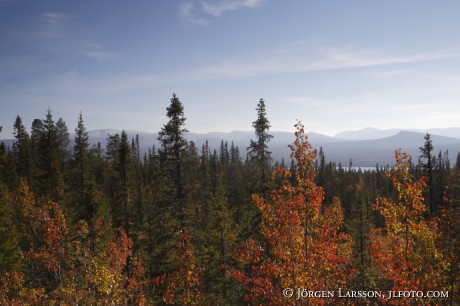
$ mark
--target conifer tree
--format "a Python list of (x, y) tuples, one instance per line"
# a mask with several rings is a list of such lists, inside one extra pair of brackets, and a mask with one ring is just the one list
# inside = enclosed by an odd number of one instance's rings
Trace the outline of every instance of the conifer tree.
[(82, 193), (84, 191), (85, 171), (86, 165), (87, 151), (89, 147), (89, 143), (88, 141), (89, 137), (85, 127), (83, 123), (82, 113), (80, 111), (77, 127), (75, 130), (75, 139), (73, 149), (74, 161), (77, 166), (79, 179), (79, 188)]
[(48, 109), (46, 115), (46, 119), (42, 120), (42, 130), (39, 136), (37, 152), (39, 173), (39, 180), (38, 184), (40, 196), (44, 196), (54, 201), (58, 201), (62, 199), (63, 195), (63, 190), (64, 184), (61, 169), (58, 134), (50, 109)]
[(16, 140), (13, 145), (13, 151), (15, 158), (16, 168), (19, 176), (25, 178), (28, 184), (32, 183), (31, 182), (31, 162), (32, 164), (31, 156), (30, 137), (22, 123), (22, 120), (20, 116), (17, 116), (14, 125), (14, 133)]
[(132, 217), (134, 212), (133, 205), (133, 201), (135, 197), (133, 185), (133, 170), (132, 149), (125, 131), (123, 129), (121, 136), (117, 134), (113, 135), (109, 135), (107, 146), (107, 158), (111, 166), (109, 173), (110, 181), (109, 180), (108, 190), (111, 200), (111, 207), (115, 225), (123, 228), (128, 236), (132, 234), (130, 231), (132, 223)]
[(70, 156), (70, 151), (69, 149), (70, 141), (68, 129), (65, 122), (62, 118), (58, 118), (60, 119), (56, 122), (56, 130), (57, 138), (59, 149), (59, 153), (61, 165), (61, 172), (64, 174), (66, 171), (66, 167), (68, 163)]
[(433, 168), (432, 157), (431, 153), (434, 149), (431, 138), (431, 136), (428, 132), (424, 137), (425, 141), (425, 145), (419, 148), (421, 153), (420, 158), (427, 160), (420, 163), (423, 170), (423, 174), (428, 177), (428, 201), (430, 209), (430, 213), (433, 215), (435, 213), (435, 209), (433, 199)]
[(355, 274), (350, 279), (349, 287), (353, 290), (370, 290), (379, 287), (376, 283), (379, 273), (367, 250), (370, 247), (371, 241), (368, 236), (371, 230), (374, 226), (373, 217), (373, 213), (370, 194), (362, 177), (360, 177), (358, 183), (353, 190), (354, 195), (351, 195), (351, 204), (350, 218), (345, 222), (346, 232), (350, 234), (354, 243), (353, 248), (353, 252), (356, 256), (352, 259), (351, 264), (356, 270)]
[(119, 150), (119, 162), (116, 168), (119, 174), (121, 181), (120, 200), (121, 208), (123, 212), (123, 228), (129, 237), (130, 232), (130, 228), (131, 220), (133, 212), (132, 203), (133, 205), (132, 178), (133, 167), (132, 160), (131, 149), (126, 132), (123, 129), (121, 136)]
[(43, 134), (43, 123), (41, 119), (34, 119), (32, 123), (31, 130), (31, 136), (30, 134), (31, 142), (31, 183), (29, 187), (35, 192), (38, 193), (38, 182), (40, 178), (40, 166), (39, 168), (40, 158), (38, 152), (39, 142)]
[(186, 119), (184, 116), (184, 108), (178, 97), (173, 93), (170, 106), (166, 108), (169, 120), (163, 127), (159, 133), (158, 140), (162, 146), (159, 150), (160, 163), (164, 177), (167, 181), (171, 198), (171, 203), (177, 210), (181, 228), (184, 228), (186, 203), (185, 195), (183, 167), (185, 162), (185, 153), (187, 146), (187, 141), (184, 134), (188, 132), (184, 127)]
[(256, 108), (258, 116), (257, 120), (253, 122), (252, 126), (255, 130), (255, 133), (257, 137), (256, 141), (251, 140), (250, 145), (247, 149), (250, 157), (251, 161), (255, 162), (259, 170), (260, 174), (260, 185), (259, 189), (265, 199), (267, 196), (266, 187), (268, 167), (271, 160), (271, 153), (268, 149), (267, 143), (274, 137), (268, 133), (270, 127), (270, 123), (266, 117), (265, 105), (265, 101), (261, 98)]
[(90, 155), (88, 136), (83, 122), (82, 113), (80, 112), (77, 125), (75, 129), (75, 135), (74, 144), (72, 150), (72, 169), (73, 181), (71, 189), (72, 189), (72, 202), (73, 202), (76, 221), (84, 220), (88, 223), (95, 213), (93, 206), (90, 185), (91, 177), (88, 164)]

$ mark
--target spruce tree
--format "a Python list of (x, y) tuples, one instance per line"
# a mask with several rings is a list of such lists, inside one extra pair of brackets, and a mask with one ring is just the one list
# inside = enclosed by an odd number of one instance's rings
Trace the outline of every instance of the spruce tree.
[(72, 189), (72, 202), (74, 202), (74, 208), (76, 221), (83, 219), (88, 222), (94, 214), (94, 208), (91, 204), (90, 186), (89, 182), (90, 178), (88, 163), (89, 163), (89, 137), (83, 122), (82, 113), (80, 112), (78, 119), (77, 128), (75, 128), (75, 135), (74, 144), (72, 150), (72, 174), (73, 178)]
[(122, 227), (128, 235), (128, 236), (132, 234), (131, 230), (133, 211), (133, 201), (135, 197), (133, 185), (133, 170), (132, 149), (125, 131), (123, 129), (121, 136), (117, 134), (113, 136), (109, 135), (107, 146), (107, 157), (111, 167), (109, 170), (109, 178), (108, 190), (111, 201), (111, 208), (116, 227)]
[(80, 191), (83, 192), (85, 176), (86, 161), (89, 145), (89, 137), (83, 122), (82, 114), (81, 111), (78, 120), (77, 128), (75, 130), (75, 139), (73, 149), (74, 162), (77, 167), (79, 187)]
[(53, 201), (60, 201), (63, 197), (63, 190), (64, 184), (61, 170), (60, 155), (60, 147), (57, 130), (50, 109), (48, 109), (46, 115), (46, 119), (42, 120), (42, 130), (39, 136), (37, 152), (37, 163), (39, 171), (39, 180), (38, 184), (39, 190), (39, 195), (47, 198)]
[(67, 169), (66, 168), (68, 164), (70, 157), (70, 151), (69, 149), (70, 141), (68, 129), (65, 122), (62, 118), (58, 118), (60, 119), (56, 122), (56, 130), (57, 138), (59, 149), (59, 156), (61, 165), (61, 169), (60, 169), (63, 174), (65, 173)]
[(184, 127), (186, 119), (184, 115), (184, 108), (178, 97), (174, 93), (170, 105), (166, 108), (168, 121), (157, 134), (160, 145), (156, 155), (154, 148), (149, 157), (149, 182), (155, 186), (148, 191), (149, 202), (145, 209), (146, 213), (144, 217), (146, 221), (149, 244), (149, 269), (152, 275), (160, 275), (167, 271), (174, 269), (174, 264), (169, 254), (175, 247), (177, 231), (190, 235), (192, 231), (191, 217), (187, 215), (186, 198), (186, 182), (185, 178), (186, 166), (185, 167), (188, 145), (184, 135), (187, 131)]
[(158, 140), (162, 146), (159, 150), (160, 163), (163, 174), (169, 185), (169, 190), (171, 203), (177, 210), (181, 228), (184, 228), (185, 216), (185, 197), (183, 168), (185, 161), (185, 156), (187, 145), (187, 141), (184, 134), (188, 132), (184, 127), (186, 119), (184, 116), (184, 108), (178, 97), (173, 93), (170, 106), (166, 108), (169, 120), (163, 127), (159, 133)]
[(428, 190), (429, 194), (428, 199), (430, 209), (430, 213), (433, 215), (435, 212), (435, 207), (433, 199), (433, 162), (431, 153), (434, 148), (432, 142), (430, 133), (426, 133), (424, 137), (425, 141), (425, 145), (419, 148), (421, 153), (420, 158), (426, 160), (426, 162), (421, 162), (423, 173), (425, 175), (428, 177)]
[(38, 188), (40, 176), (40, 166), (39, 168), (40, 158), (38, 152), (39, 142), (43, 134), (43, 123), (41, 119), (34, 119), (32, 123), (31, 132), (31, 163), (31, 178), (30, 187), (33, 192), (38, 194)]
[(258, 116), (257, 120), (253, 122), (252, 126), (255, 130), (255, 133), (257, 137), (256, 141), (251, 140), (250, 145), (247, 149), (249, 154), (250, 160), (256, 164), (258, 168), (260, 173), (259, 188), (260, 192), (264, 195), (264, 198), (267, 198), (267, 185), (266, 187), (267, 178), (266, 177), (268, 172), (269, 164), (271, 160), (271, 153), (268, 149), (268, 142), (274, 137), (268, 133), (270, 127), (270, 123), (266, 117), (265, 105), (265, 101), (261, 98), (256, 108)]
[(19, 176), (25, 179), (29, 185), (31, 183), (31, 162), (32, 164), (31, 155), (31, 142), (30, 137), (22, 123), (22, 120), (20, 116), (17, 116), (14, 125), (14, 135), (16, 139), (13, 145), (13, 151), (15, 158), (16, 168)]
[(116, 169), (118, 173), (120, 180), (120, 196), (119, 200), (121, 205), (121, 211), (123, 211), (123, 227), (128, 236), (130, 235), (130, 229), (131, 219), (133, 214), (132, 203), (133, 203), (132, 180), (133, 165), (132, 158), (131, 149), (126, 132), (123, 129), (121, 136), (119, 150), (118, 148), (119, 162), (117, 166), (116, 164)]

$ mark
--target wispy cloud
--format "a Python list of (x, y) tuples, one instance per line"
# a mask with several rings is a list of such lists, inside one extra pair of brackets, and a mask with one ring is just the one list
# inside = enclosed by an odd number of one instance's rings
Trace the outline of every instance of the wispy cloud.
[(226, 1), (222, 2), (219, 4), (210, 4), (203, 1), (202, 3), (202, 7), (203, 11), (214, 16), (220, 16), (223, 12), (227, 11), (231, 11), (246, 7), (249, 8), (253, 8), (259, 6), (261, 3), (267, 1), (265, 0), (240, 0), (238, 1)]
[(63, 95), (75, 96), (81, 94), (105, 94), (119, 93), (127, 90), (148, 88), (161, 82), (160, 76), (156, 75), (115, 76), (98, 78), (86, 78), (75, 70), (74, 70), (58, 74), (32, 86), (26, 87), (22, 91), (34, 94), (40, 94), (48, 92), (53, 92), (58, 95), (65, 94)]
[(48, 38), (60, 38), (65, 36), (64, 33), (66, 26), (67, 21), (71, 15), (66, 14), (47, 12), (49, 13), (44, 13), (37, 16), (38, 20), (42, 21), (41, 25), (38, 25), (37, 30), (37, 35)]
[(90, 52), (83, 52), (87, 57), (95, 60), (99, 62), (105, 62), (109, 61), (114, 60), (120, 57), (121, 55), (122, 54), (118, 53), (103, 51), (92, 51)]
[(185, 77), (196, 80), (214, 78), (223, 78), (246, 77), (284, 73), (338, 69), (367, 67), (392, 64), (405, 63), (460, 57), (460, 47), (434, 50), (422, 53), (412, 54), (407, 53), (403, 54), (399, 54), (390, 50), (368, 49), (355, 46), (325, 46), (313, 48), (310, 47), (289, 49), (282, 50), (278, 49), (264, 54), (256, 54), (240, 58), (227, 59), (209, 66), (190, 73), (191, 75)]
[(54, 13), (43, 13), (45, 14), (41, 14), (38, 18), (43, 21), (47, 22), (54, 25), (58, 24), (61, 20), (65, 19), (68, 15), (64, 14)]
[(207, 25), (209, 22), (209, 20), (201, 18), (197, 18), (193, 13), (192, 10), (194, 6), (194, 4), (190, 2), (187, 2), (182, 4), (179, 8), (179, 17), (184, 21), (188, 23), (196, 24), (201, 25)]

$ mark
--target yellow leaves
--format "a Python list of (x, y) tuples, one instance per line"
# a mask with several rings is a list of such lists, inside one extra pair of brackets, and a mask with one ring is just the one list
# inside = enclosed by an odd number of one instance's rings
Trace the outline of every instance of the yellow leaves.
[[(420, 290), (430, 288), (440, 288), (441, 284), (439, 273), (445, 265), (445, 261), (436, 246), (437, 228), (434, 222), (424, 221), (423, 216), (425, 209), (422, 189), (426, 187), (425, 178), (414, 182), (408, 171), (410, 159), (406, 153), (396, 150), (395, 154), (396, 164), (394, 171), (387, 173), (398, 193), (398, 202), (383, 198), (377, 198), (374, 209), (379, 211), (385, 219), (385, 229), (372, 231), (377, 235), (371, 236), (372, 245), (369, 249), (372, 256), (387, 279), (391, 280), (397, 290)], [(385, 232), (385, 238), (378, 235)]]
[[(131, 256), (132, 242), (122, 230), (108, 242), (101, 242), (100, 238), (107, 234), (106, 229), (102, 220), (96, 220), (93, 228), (83, 221), (78, 223), (69, 231), (65, 217), (58, 203), (50, 202), (36, 202), (27, 185), (22, 180), (19, 195), (14, 199), (21, 224), (18, 225), (25, 234), (24, 239), (30, 243), (30, 250), (22, 252), (34, 274), (32, 279), (28, 278), (25, 287), (23, 273), (17, 273), (0, 277), (0, 305), (126, 305), (131, 298), (130, 304), (143, 305), (143, 287), (145, 283), (142, 278), (144, 272), (139, 261), (134, 259), (130, 278), (126, 274), (127, 257)], [(8, 294), (8, 298), (3, 295)]]
[[(254, 195), (253, 200), (261, 212), (262, 216), (262, 227), (260, 232), (264, 237), (265, 244), (264, 248), (257, 246), (253, 240), (249, 240), (245, 243), (231, 250), (234, 259), (251, 267), (250, 273), (245, 274), (241, 271), (233, 270), (234, 278), (245, 286), (250, 293), (245, 296), (245, 300), (255, 305), (269, 304), (274, 305), (284, 305), (288, 301), (282, 298), (282, 288), (320, 288), (324, 290), (328, 288), (335, 288), (345, 282), (349, 271), (347, 266), (351, 253), (351, 237), (339, 231), (343, 222), (343, 214), (339, 199), (335, 197), (331, 206), (322, 207), (324, 191), (314, 183), (315, 172), (312, 167), (316, 152), (311, 146), (304, 134), (303, 126), (299, 121), (297, 125), (296, 140), (290, 147), (292, 151), (290, 156), (295, 158), (297, 163), (296, 179), (298, 185), (292, 186), (289, 181), (285, 180), (282, 187), (271, 191), (271, 202)], [(311, 304), (321, 304), (320, 300), (311, 300)], [(275, 169), (273, 175), (278, 175), (280, 169)]]

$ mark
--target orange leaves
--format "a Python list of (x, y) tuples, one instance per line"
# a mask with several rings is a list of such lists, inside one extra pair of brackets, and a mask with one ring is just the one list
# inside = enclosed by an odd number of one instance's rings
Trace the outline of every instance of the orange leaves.
[[(446, 259), (443, 274), (445, 275), (443, 287), (453, 293), (450, 299), (458, 301), (460, 295), (459, 291), (460, 285), (460, 215), (459, 199), (453, 199), (453, 195), (445, 195), (443, 199), (443, 205), (439, 209), (440, 216), (438, 221), (440, 232), (440, 238), (437, 245)], [(458, 186), (453, 187), (458, 189)]]
[(133, 266), (131, 276), (128, 280), (127, 291), (129, 294), (134, 305), (144, 305), (146, 302), (146, 298), (144, 292), (144, 287), (147, 282), (143, 277), (144, 277), (145, 270), (142, 264), (142, 257), (138, 256), (134, 258), (132, 266)]
[[(282, 179), (282, 187), (271, 192), (269, 201), (256, 195), (251, 198), (262, 214), (262, 224), (261, 233), (264, 239), (263, 243), (264, 247), (258, 246), (254, 240), (250, 240), (239, 246), (231, 249), (234, 259), (250, 267), (247, 271), (229, 270), (237, 281), (241, 282), (247, 289), (249, 293), (245, 295), (245, 300), (254, 305), (288, 305), (296, 303), (295, 299), (285, 299), (282, 294), (283, 288), (304, 288), (322, 290), (334, 290), (346, 282), (346, 277), (352, 272), (348, 268), (348, 259), (351, 254), (351, 237), (339, 231), (342, 225), (343, 217), (340, 201), (336, 198), (331, 206), (322, 208), (322, 202), (324, 191), (314, 183), (315, 172), (313, 168), (313, 163), (317, 153), (312, 148), (304, 134), (303, 124), (297, 123), (296, 141), (290, 147), (292, 151), (291, 156), (296, 159), (297, 165), (296, 178), (297, 186), (291, 185), (287, 179), (292, 175), (287, 169), (274, 168), (273, 176)], [(325, 302), (314, 298), (310, 303), (317, 304)]]
[(29, 289), (24, 286), (24, 274), (19, 272), (11, 272), (13, 273), (8, 273), (0, 277), (0, 305), (16, 306), (29, 305), (45, 305), (46, 295), (43, 288), (37, 288)]
[(392, 290), (425, 290), (429, 289), (436, 290), (440, 288), (440, 272), (444, 264), (444, 260), (435, 244), (438, 238), (437, 225), (432, 221), (424, 221), (423, 216), (426, 210), (422, 193), (426, 186), (424, 177), (414, 183), (408, 171), (410, 159), (406, 153), (396, 150), (395, 155), (396, 163), (394, 171), (387, 174), (398, 192), (396, 201), (384, 198), (377, 198), (377, 202), (373, 208), (379, 211), (385, 219), (385, 228), (373, 230), (370, 236), (372, 243), (369, 251), (374, 260), (378, 263), (378, 267), (388, 280), (392, 281)]
[(109, 261), (115, 268), (120, 269), (127, 265), (127, 259), (131, 254), (132, 241), (128, 238), (124, 230), (118, 229), (119, 234), (115, 241), (112, 241), (109, 246), (109, 256), (110, 260)]
[[(70, 233), (67, 226), (66, 220), (60, 207), (57, 203), (36, 203), (24, 183), (21, 187), (22, 194), (19, 199), (22, 226), (28, 234), (27, 239), (30, 244), (30, 250), (24, 253), (24, 257), (28, 260), (28, 267), (25, 275), (17, 273), (5, 276), (0, 280), (0, 305), (36, 305), (78, 304), (93, 305), (100, 304), (121, 305), (129, 303), (131, 305), (144, 305), (146, 301), (144, 290), (144, 286), (146, 282), (143, 278), (144, 270), (141, 259), (137, 257), (128, 262), (132, 255), (132, 242), (123, 230), (118, 230), (118, 235), (111, 237), (110, 231), (101, 220), (94, 220), (95, 226), (90, 226), (84, 221), (78, 222)], [(24, 285), (31, 283), (34, 289), (27, 289)]]
[(63, 240), (68, 231), (67, 224), (59, 205), (56, 203), (51, 203), (52, 211), (49, 213), (45, 212), (41, 212), (40, 215), (43, 221), (43, 227), (45, 231), (44, 235), (46, 244), (42, 249), (41, 252), (46, 260), (46, 265), (49, 271), (57, 273), (60, 268), (61, 263), (65, 260), (65, 249), (62, 243)]
[(201, 305), (204, 301), (204, 297), (201, 292), (201, 288), (203, 284), (203, 268), (195, 264), (196, 258), (195, 253), (191, 248), (189, 236), (181, 232), (176, 234), (177, 243), (176, 245), (177, 249), (174, 251), (173, 256), (174, 271), (168, 274), (166, 273), (158, 277), (152, 278), (152, 283), (158, 287), (166, 283), (166, 288), (163, 294), (163, 301), (167, 304), (171, 304), (180, 303), (184, 305)]

